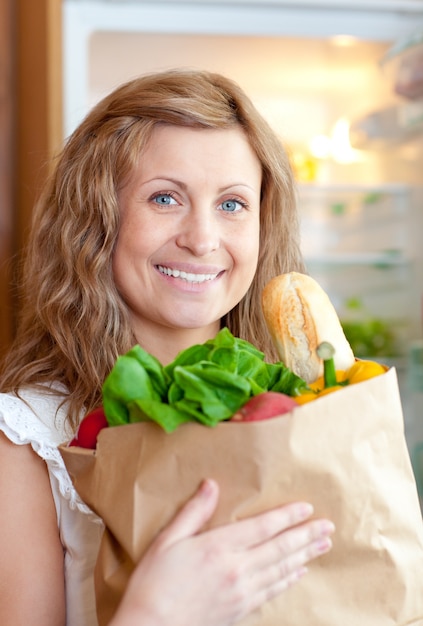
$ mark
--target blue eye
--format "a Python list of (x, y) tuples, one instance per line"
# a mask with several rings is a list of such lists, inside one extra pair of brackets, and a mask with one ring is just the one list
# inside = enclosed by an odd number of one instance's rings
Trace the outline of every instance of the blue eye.
[(156, 204), (164, 206), (168, 206), (177, 202), (175, 200), (170, 193), (161, 193), (161, 194), (154, 195), (152, 199)]
[(230, 199), (223, 201), (221, 205), (223, 210), (226, 212), (236, 212), (242, 209), (245, 205), (239, 201), (234, 199)]

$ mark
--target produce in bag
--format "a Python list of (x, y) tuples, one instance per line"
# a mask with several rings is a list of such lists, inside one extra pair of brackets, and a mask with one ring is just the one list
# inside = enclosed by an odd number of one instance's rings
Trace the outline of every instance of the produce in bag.
[[(221, 495), (217, 509), (207, 528), (246, 517), (289, 501), (306, 500), (313, 503), (316, 516), (332, 519), (336, 527), (333, 550), (309, 565), (310, 572), (300, 583), (241, 622), (242, 626), (340, 626), (381, 626), (423, 624), (423, 528), (415, 483), (404, 437), (401, 407), (395, 370), (391, 368), (368, 380), (337, 386), (335, 393), (314, 393), (313, 401), (297, 406), (282, 416), (260, 421), (238, 422), (225, 418), (209, 428), (197, 420), (187, 420), (167, 433), (157, 420), (148, 419), (144, 404), (135, 403), (131, 391), (136, 381), (129, 381), (125, 393), (112, 392), (116, 408), (127, 394), (127, 425), (105, 428), (99, 433), (96, 450), (62, 446), (61, 452), (78, 491), (87, 504), (103, 518), (106, 527), (96, 569), (97, 606), (100, 626), (107, 624), (116, 609), (132, 570), (157, 533), (171, 520), (178, 509), (196, 490), (204, 478), (213, 477), (220, 483)], [(293, 399), (313, 392), (311, 385), (289, 369), (301, 382), (292, 386)], [(327, 333), (318, 339), (332, 344), (336, 357), (342, 337), (337, 326), (334, 335)], [(272, 391), (271, 385), (258, 391), (253, 383), (247, 402), (261, 393)], [(343, 363), (344, 372), (355, 365), (354, 355), (349, 363)], [(321, 359), (319, 376), (324, 376), (325, 364)], [(179, 390), (173, 398), (187, 399)], [(107, 392), (103, 402), (107, 416)], [(298, 324), (305, 329), (304, 321), (299, 317)], [(319, 315), (325, 315), (319, 304)], [(308, 346), (308, 338), (300, 344)]]

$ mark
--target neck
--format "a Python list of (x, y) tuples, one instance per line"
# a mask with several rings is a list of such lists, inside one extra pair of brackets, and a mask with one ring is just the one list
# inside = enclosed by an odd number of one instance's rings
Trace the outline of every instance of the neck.
[(164, 365), (166, 365), (175, 359), (179, 352), (193, 345), (201, 344), (215, 337), (220, 328), (219, 321), (206, 327), (191, 329), (179, 329), (162, 327), (160, 332), (149, 332), (149, 329), (143, 328), (141, 332), (136, 333), (137, 341), (141, 346), (145, 350), (154, 356)]

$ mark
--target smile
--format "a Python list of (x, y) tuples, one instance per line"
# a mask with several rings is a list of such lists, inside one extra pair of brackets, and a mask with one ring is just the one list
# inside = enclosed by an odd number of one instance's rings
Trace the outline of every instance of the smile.
[(183, 271), (162, 266), (158, 265), (158, 269), (162, 274), (176, 278), (179, 278), (188, 282), (193, 283), (202, 283), (208, 281), (214, 280), (218, 275), (217, 273), (211, 274), (200, 274), (190, 273)]

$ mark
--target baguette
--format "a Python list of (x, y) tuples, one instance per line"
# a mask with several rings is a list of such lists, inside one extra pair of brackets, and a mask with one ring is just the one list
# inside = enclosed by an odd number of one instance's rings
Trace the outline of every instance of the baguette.
[(353, 365), (355, 358), (349, 342), (346, 338), (337, 314), (327, 294), (315, 280), (307, 275), (296, 272), (291, 272), (274, 277), (265, 287), (262, 294), (262, 309), (267, 326), (280, 359), (286, 366), (308, 383), (314, 382), (318, 377), (323, 375), (323, 362), (316, 353), (317, 346), (324, 341), (331, 343), (335, 350), (334, 360), (336, 369), (345, 370)]

